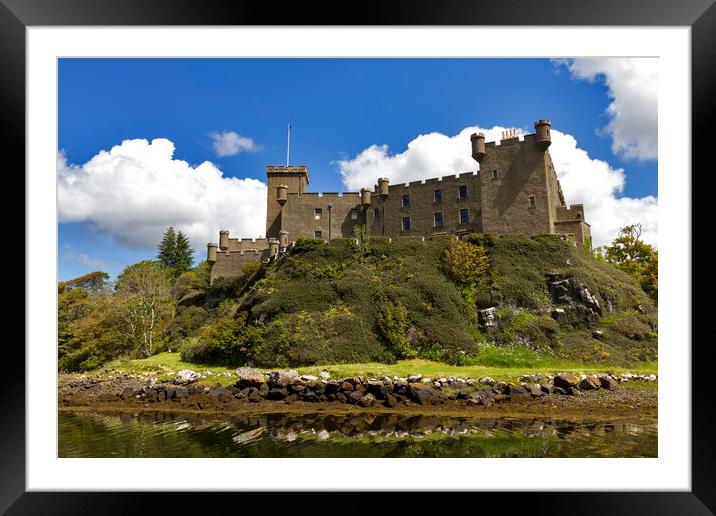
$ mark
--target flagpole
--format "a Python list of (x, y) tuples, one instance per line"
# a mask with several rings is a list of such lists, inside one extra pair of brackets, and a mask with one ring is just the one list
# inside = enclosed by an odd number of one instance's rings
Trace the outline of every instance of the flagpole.
[(290, 143), (291, 129), (291, 125), (289, 122), (288, 126), (287, 147), (287, 156), (286, 165), (288, 168), (290, 161)]

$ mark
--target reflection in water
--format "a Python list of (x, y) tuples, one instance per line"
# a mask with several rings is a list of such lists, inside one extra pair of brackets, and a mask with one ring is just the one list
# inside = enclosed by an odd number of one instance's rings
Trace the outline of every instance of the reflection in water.
[(118, 413), (94, 413), (61, 411), (59, 415), (59, 457), (657, 457), (657, 419), (623, 420), (606, 422), (529, 419), (478, 419), (467, 417), (410, 416), (394, 414), (356, 414), (342, 415), (308, 414), (207, 415), (158, 412)]

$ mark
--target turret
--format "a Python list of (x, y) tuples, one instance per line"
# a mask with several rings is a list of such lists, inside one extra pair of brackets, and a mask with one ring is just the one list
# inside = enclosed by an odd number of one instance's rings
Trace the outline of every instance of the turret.
[(371, 203), (371, 190), (367, 188), (362, 188), (361, 191), (361, 204), (363, 208), (367, 208)]
[(539, 120), (535, 123), (536, 135), (536, 144), (539, 149), (543, 151), (547, 150), (551, 143), (551, 139), (550, 128), (551, 124), (549, 120)]
[(218, 244), (214, 243), (209, 243), (207, 247), (207, 262), (211, 264), (215, 263), (217, 259), (217, 250)]
[(226, 251), (228, 249), (229, 245), (229, 231), (227, 230), (220, 231), (219, 247), (222, 251)]
[(379, 188), (378, 187), (378, 192), (380, 196), (383, 200), (388, 197), (389, 189), (389, 179), (387, 178), (379, 178), (378, 182)]
[(272, 258), (278, 254), (279, 244), (279, 240), (277, 239), (269, 239), (269, 254)]
[(481, 162), (486, 155), (485, 148), (485, 137), (484, 133), (474, 133), (470, 136), (472, 147), (472, 156), (477, 162)]
[(288, 186), (285, 184), (280, 184), (276, 186), (276, 198), (278, 203), (282, 206), (287, 202), (287, 196)]
[(288, 238), (289, 232), (286, 230), (280, 230), (279, 233), (279, 244), (280, 248), (284, 249), (288, 247)]

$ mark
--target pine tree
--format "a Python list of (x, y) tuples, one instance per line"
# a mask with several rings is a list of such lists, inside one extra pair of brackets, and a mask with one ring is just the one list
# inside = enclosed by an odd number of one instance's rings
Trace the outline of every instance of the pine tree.
[(158, 253), (157, 258), (165, 267), (174, 268), (176, 264), (176, 257), (177, 237), (174, 228), (170, 226), (166, 231), (158, 247)]
[(174, 257), (174, 268), (177, 274), (180, 274), (192, 268), (193, 262), (193, 250), (190, 246), (188, 237), (180, 231), (177, 233)]

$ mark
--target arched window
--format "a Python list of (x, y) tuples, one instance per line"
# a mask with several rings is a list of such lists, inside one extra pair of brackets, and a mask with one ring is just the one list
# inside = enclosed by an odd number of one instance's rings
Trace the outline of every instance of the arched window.
[(582, 217), (582, 216), (581, 212), (577, 212), (576, 215), (576, 219), (580, 220)]

